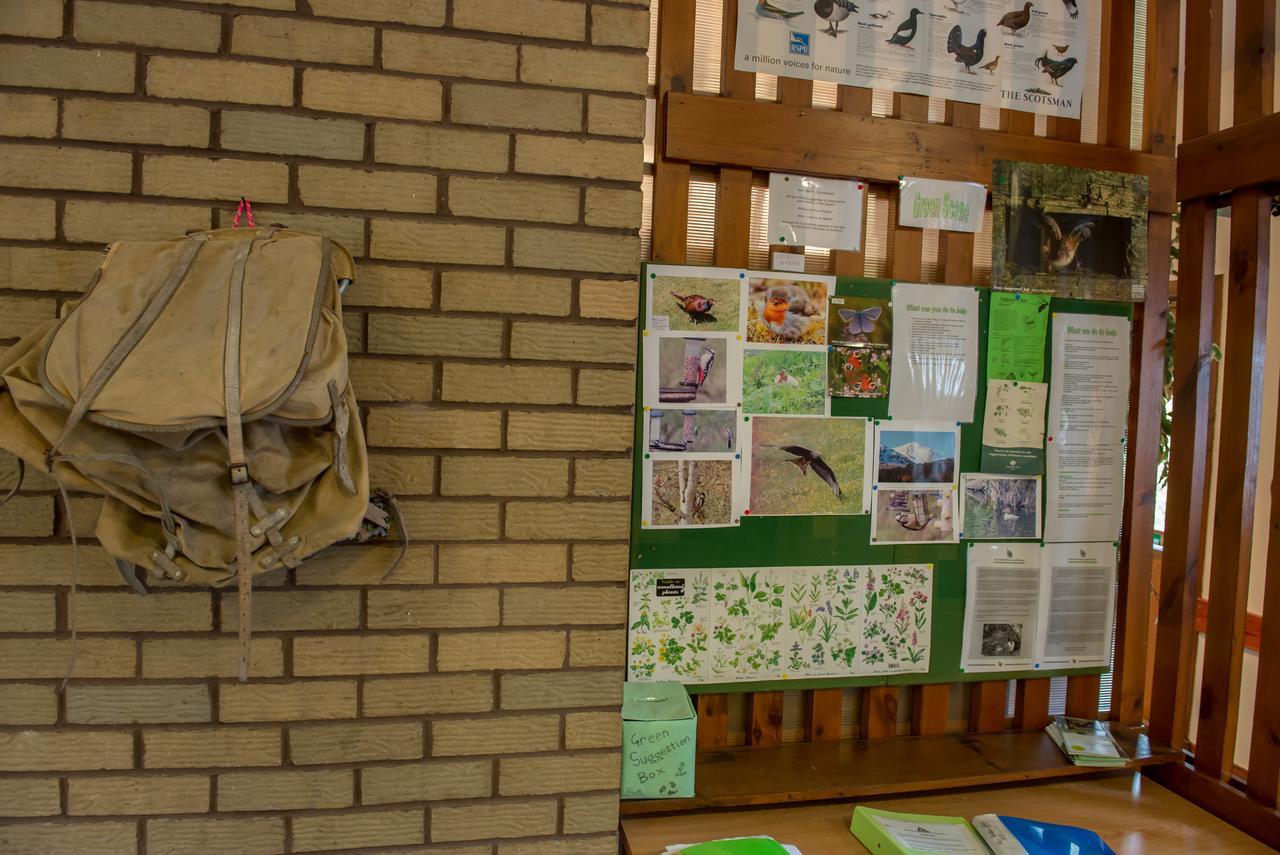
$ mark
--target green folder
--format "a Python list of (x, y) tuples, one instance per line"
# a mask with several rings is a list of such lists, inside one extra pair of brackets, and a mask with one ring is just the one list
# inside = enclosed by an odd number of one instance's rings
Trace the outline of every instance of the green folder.
[(858, 805), (854, 811), (850, 829), (854, 836), (876, 855), (989, 855), (989, 849), (965, 818), (891, 812)]
[(786, 855), (786, 850), (777, 842), (771, 838), (765, 837), (747, 837), (714, 841), (693, 845), (682, 850), (681, 855)]

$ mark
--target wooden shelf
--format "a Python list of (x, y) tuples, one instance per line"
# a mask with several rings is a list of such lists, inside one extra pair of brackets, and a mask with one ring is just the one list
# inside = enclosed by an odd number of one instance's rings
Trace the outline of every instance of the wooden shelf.
[[(685, 799), (624, 800), (620, 809), (624, 818), (714, 808), (800, 803), (832, 799), (857, 798), (1096, 774), (1110, 770), (1072, 765), (1043, 731), (1008, 732), (789, 744), (771, 748), (739, 748), (698, 754), (696, 772), (696, 797)], [(1181, 753), (1150, 744), (1145, 734), (1113, 725), (1112, 733), (1131, 761), (1128, 768), (1181, 761)]]

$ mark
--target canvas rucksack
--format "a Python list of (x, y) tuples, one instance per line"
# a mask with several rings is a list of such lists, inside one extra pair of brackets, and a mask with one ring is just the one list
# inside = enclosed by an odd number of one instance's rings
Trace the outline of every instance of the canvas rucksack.
[(132, 586), (144, 593), (139, 568), (156, 579), (239, 588), (241, 679), (247, 678), (252, 577), (298, 563), (336, 541), (387, 533), (390, 498), (370, 504), (366, 448), (348, 373), (347, 345), (341, 315), (340, 286), (355, 278), (349, 252), (325, 237), (273, 227), (200, 232), (169, 241), (126, 241), (112, 245), (83, 297), (0, 356), (0, 446), (54, 477), (65, 503), (67, 489), (104, 495), (96, 535)]

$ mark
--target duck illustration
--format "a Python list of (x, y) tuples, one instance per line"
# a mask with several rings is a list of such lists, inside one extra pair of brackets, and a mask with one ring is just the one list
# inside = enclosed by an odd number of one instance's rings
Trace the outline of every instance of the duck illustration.
[(816, 15), (828, 22), (828, 28), (822, 32), (837, 38), (840, 32), (838, 24), (848, 18), (850, 14), (858, 12), (858, 8), (852, 0), (815, 0), (813, 8)]
[(1040, 250), (1042, 266), (1057, 272), (1063, 272), (1074, 266), (1079, 267), (1077, 255), (1081, 245), (1090, 238), (1095, 224), (1093, 220), (1086, 220), (1076, 224), (1065, 236), (1060, 224), (1052, 217), (1036, 208), (1032, 208), (1036, 213), (1040, 222), (1041, 240)]
[(980, 66), (983, 70), (987, 70), (989, 74), (994, 74), (994, 71), (998, 66), (1001, 57), (998, 55), (990, 62)]
[(960, 62), (968, 73), (973, 74), (972, 67), (983, 59), (986, 29), (979, 30), (974, 45), (967, 46), (962, 43), (962, 29), (960, 25), (955, 25), (949, 33), (946, 46), (948, 53), (954, 54), (955, 61)]
[(789, 11), (770, 4), (767, 0), (758, 0), (755, 11), (757, 16), (774, 20), (786, 20), (797, 17), (803, 13), (799, 11)]
[(715, 304), (714, 300), (699, 294), (682, 295), (672, 290), (671, 294), (678, 302), (694, 324), (705, 321), (715, 322), (715, 317), (709, 315)]
[(1003, 27), (1008, 29), (1011, 35), (1024, 28), (1029, 24), (1031, 17), (1030, 11), (1033, 7), (1032, 2), (1026, 2), (1022, 10), (1017, 10), (1006, 13), (997, 23), (997, 26)]
[(908, 47), (917, 34), (917, 19), (921, 13), (919, 9), (912, 8), (907, 18), (899, 24), (892, 36), (886, 42), (897, 46)]
[(1072, 56), (1061, 60), (1050, 59), (1046, 51), (1043, 56), (1034, 60), (1034, 64), (1050, 77), (1056, 85), (1061, 86), (1060, 79), (1074, 68), (1078, 60)]
[(822, 479), (826, 484), (830, 486), (834, 495), (838, 499), (843, 499), (843, 495), (834, 472), (823, 458), (820, 452), (796, 445), (774, 446), (781, 450), (795, 456), (787, 461), (797, 466), (802, 474), (806, 474), (810, 469)]
[(1062, 0), (1071, 18), (1077, 18), (1079, 14), (1078, 0)]

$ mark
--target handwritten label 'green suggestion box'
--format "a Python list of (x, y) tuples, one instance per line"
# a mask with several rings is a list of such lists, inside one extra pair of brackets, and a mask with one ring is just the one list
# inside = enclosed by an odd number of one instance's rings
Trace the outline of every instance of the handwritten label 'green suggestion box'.
[(624, 701), (622, 711), (623, 754), (621, 788), (621, 798), (669, 798), (693, 796), (696, 741), (696, 713), (685, 688), (677, 682), (637, 683), (624, 683)]

